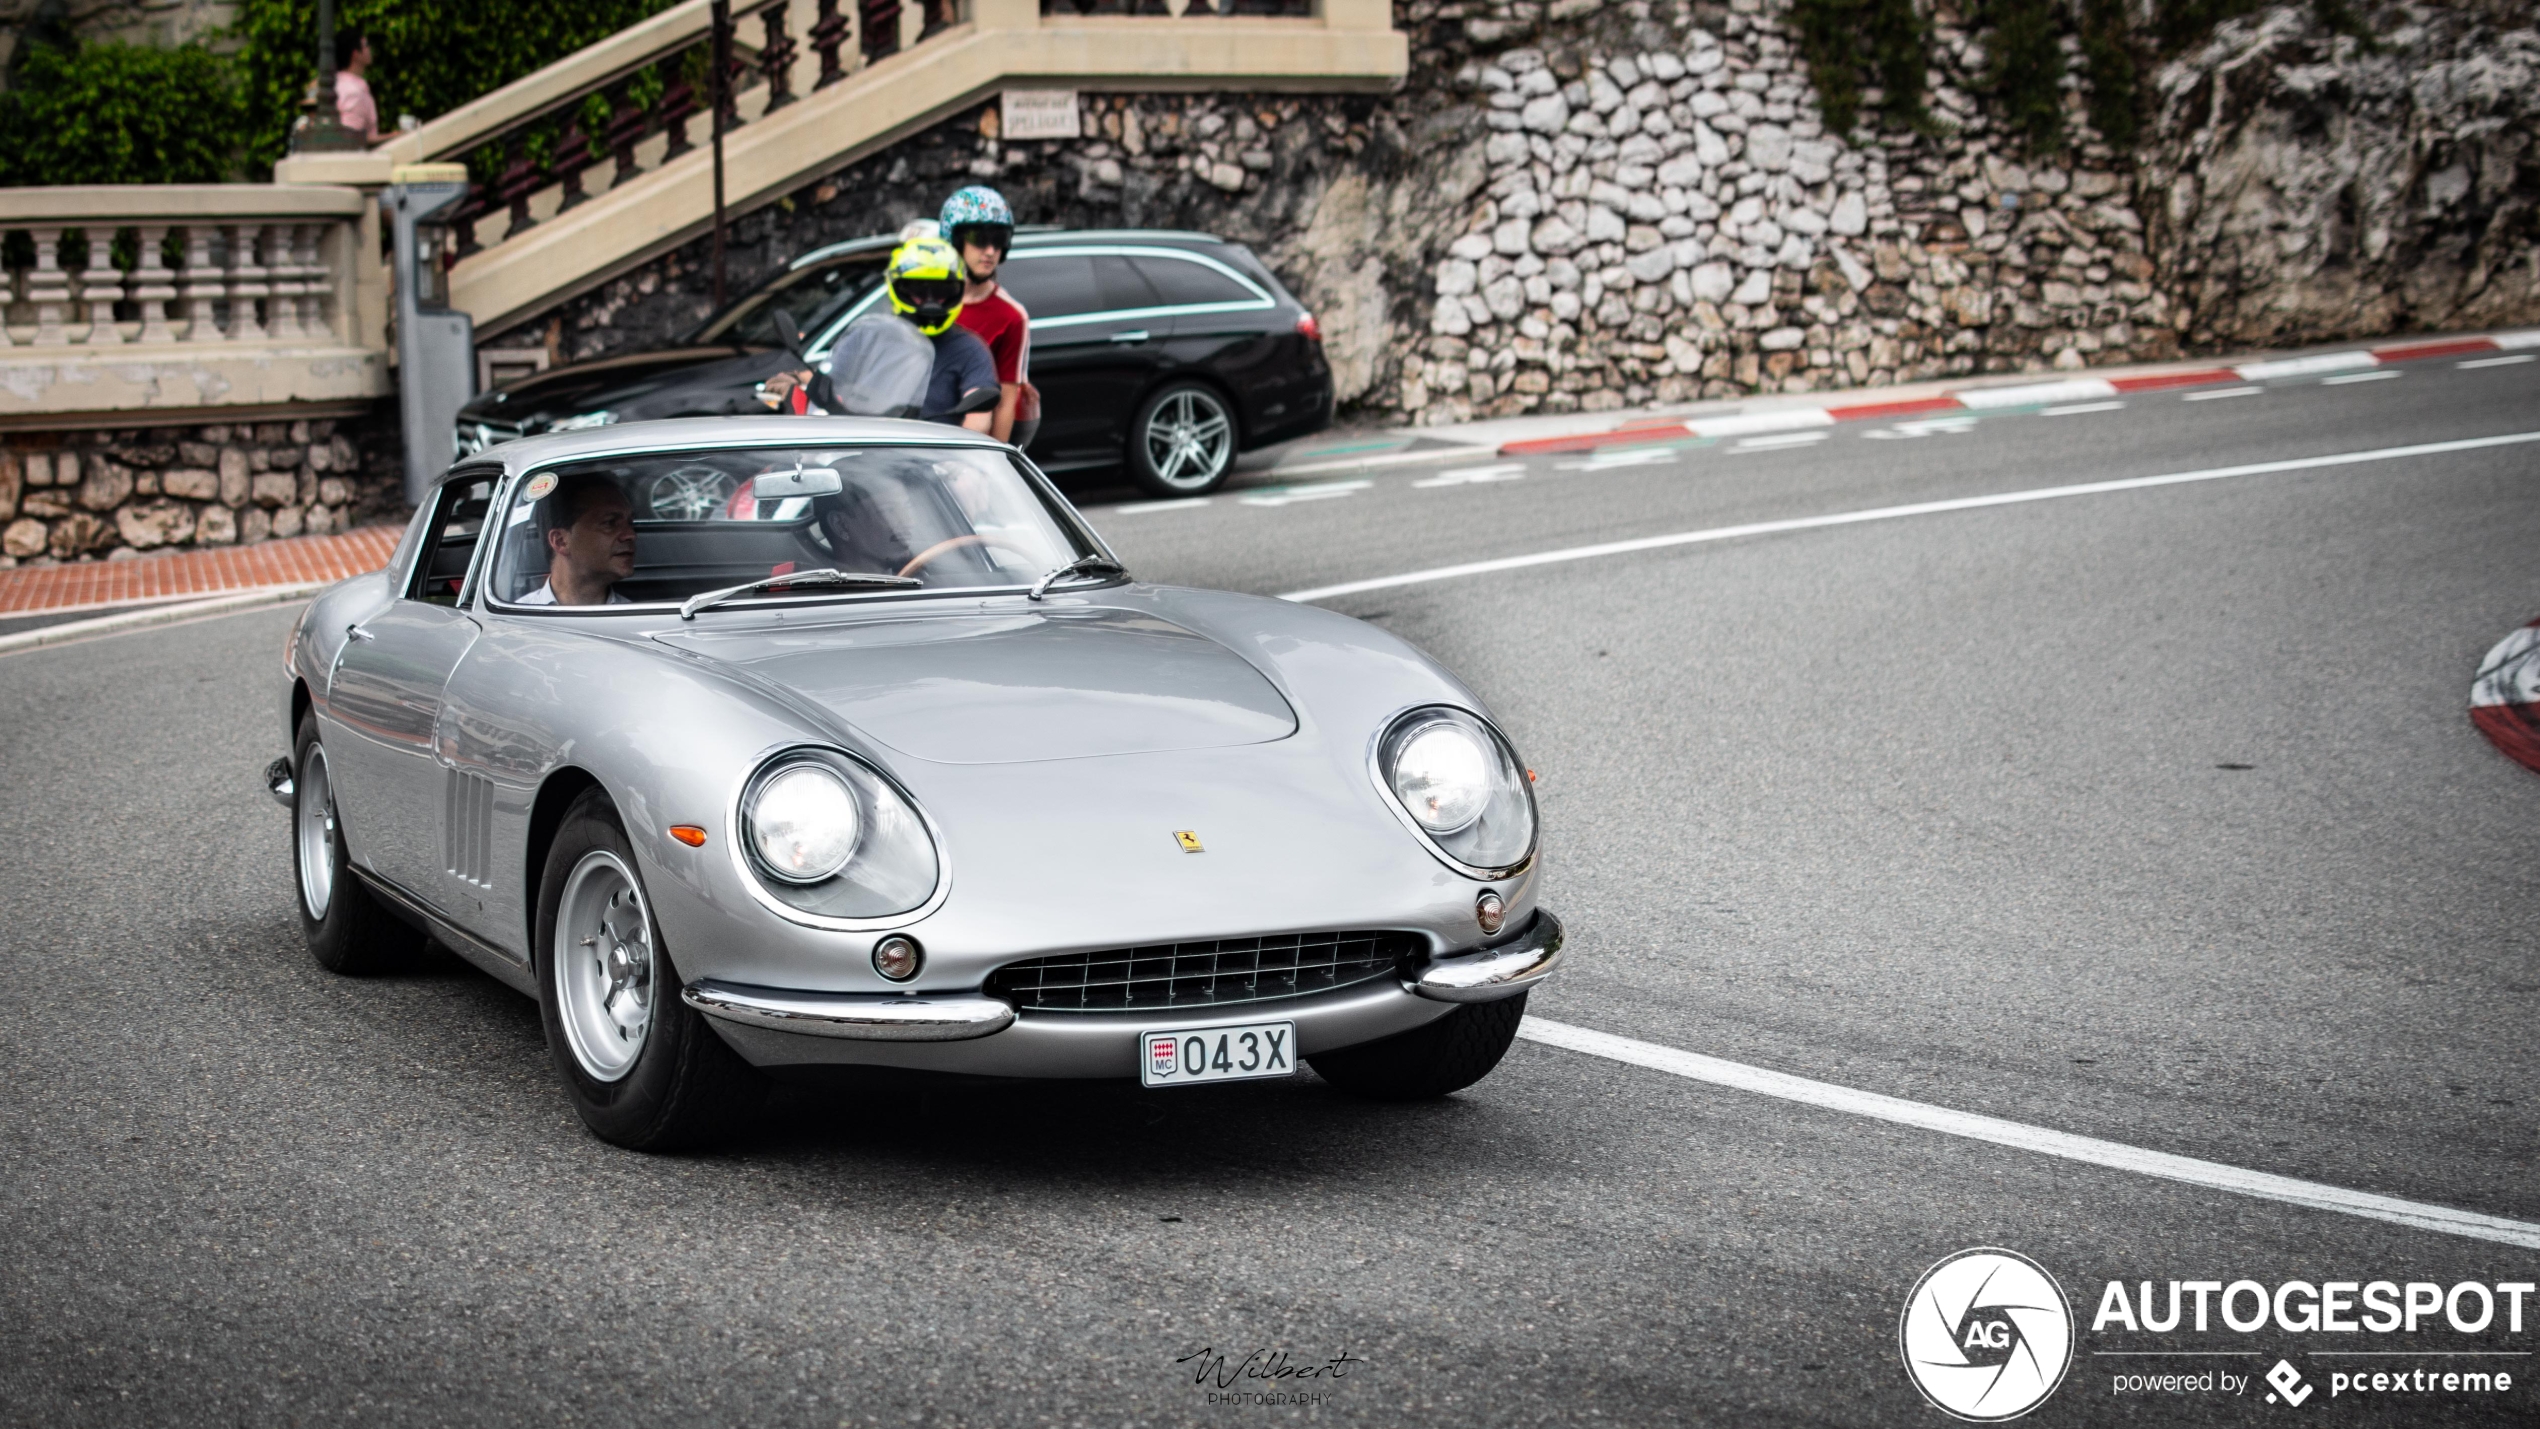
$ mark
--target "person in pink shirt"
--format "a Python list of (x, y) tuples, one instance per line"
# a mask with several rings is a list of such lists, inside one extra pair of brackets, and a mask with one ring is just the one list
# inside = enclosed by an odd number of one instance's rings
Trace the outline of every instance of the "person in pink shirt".
[(336, 36), (336, 104), (340, 122), (362, 138), (366, 144), (375, 144), (381, 141), (376, 103), (365, 76), (374, 56), (367, 36), (353, 31), (339, 31)]

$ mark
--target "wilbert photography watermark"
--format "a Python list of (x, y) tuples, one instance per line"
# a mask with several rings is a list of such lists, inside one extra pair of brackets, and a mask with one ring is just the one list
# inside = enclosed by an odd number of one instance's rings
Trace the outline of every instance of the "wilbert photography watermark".
[(1207, 1345), (1176, 1357), (1176, 1366), (1194, 1366), (1192, 1383), (1205, 1390), (1205, 1402), (1211, 1406), (1314, 1407), (1327, 1403), (1333, 1385), (1367, 1369), (1370, 1361), (1345, 1351), (1322, 1357), (1299, 1357), (1284, 1349), (1256, 1348), (1247, 1352), (1223, 1351)]

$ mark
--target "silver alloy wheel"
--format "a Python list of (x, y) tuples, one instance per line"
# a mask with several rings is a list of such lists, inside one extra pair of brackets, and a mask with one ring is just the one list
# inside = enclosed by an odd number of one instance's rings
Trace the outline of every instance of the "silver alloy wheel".
[(642, 1053), (652, 1023), (655, 987), (655, 961), (648, 909), (633, 871), (612, 850), (596, 849), (585, 854), (570, 872), (557, 911), (549, 963), (559, 1018), (580, 1069), (596, 1082), (615, 1082), (626, 1075)]
[(338, 833), (328, 768), (322, 745), (312, 743), (297, 778), (294, 810), (295, 840), (300, 888), (306, 913), (313, 922), (323, 922), (331, 905), (334, 876), (334, 857)]
[(1177, 390), (1151, 412), (1141, 437), (1148, 467), (1163, 485), (1179, 489), (1196, 489), (1213, 483), (1231, 461), (1233, 443), (1232, 420), (1222, 403), (1206, 389), (1193, 387)]
[(661, 475), (652, 482), (647, 495), (654, 517), (664, 520), (706, 520), (716, 515), (730, 498), (735, 487), (735, 479), (729, 474), (710, 467), (686, 466)]

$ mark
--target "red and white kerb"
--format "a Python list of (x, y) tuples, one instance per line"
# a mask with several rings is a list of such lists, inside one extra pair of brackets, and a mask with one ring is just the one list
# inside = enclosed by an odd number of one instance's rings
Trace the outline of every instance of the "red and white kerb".
[(2474, 724), (2506, 755), (2540, 772), (2540, 619), (2511, 633), (2488, 653), (2481, 666), (2470, 695), (2470, 715)]

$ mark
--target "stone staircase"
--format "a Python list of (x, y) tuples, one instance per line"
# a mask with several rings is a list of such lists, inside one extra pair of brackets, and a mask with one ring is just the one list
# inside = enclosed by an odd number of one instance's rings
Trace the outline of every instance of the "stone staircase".
[[(1320, 91), (1393, 88), (1407, 73), (1408, 47), (1383, 0), (1242, 0), (1238, 9), (1289, 8), (1297, 13), (1218, 13), (1191, 0), (1178, 12), (1147, 0), (1154, 13), (1085, 14), (1037, 0), (944, 0), (924, 11), (883, 0), (842, 15), (835, 0), (747, 0), (736, 6), (732, 97), (724, 118), (726, 216), (739, 215), (1007, 89)], [(708, 141), (710, 0), (691, 0), (366, 153), (296, 155), (276, 167), (277, 183), (378, 189), (400, 163), (463, 161), (478, 182), (457, 224), (450, 301), (473, 316), (479, 333), (501, 332), (707, 230), (712, 222), (714, 176)]]

